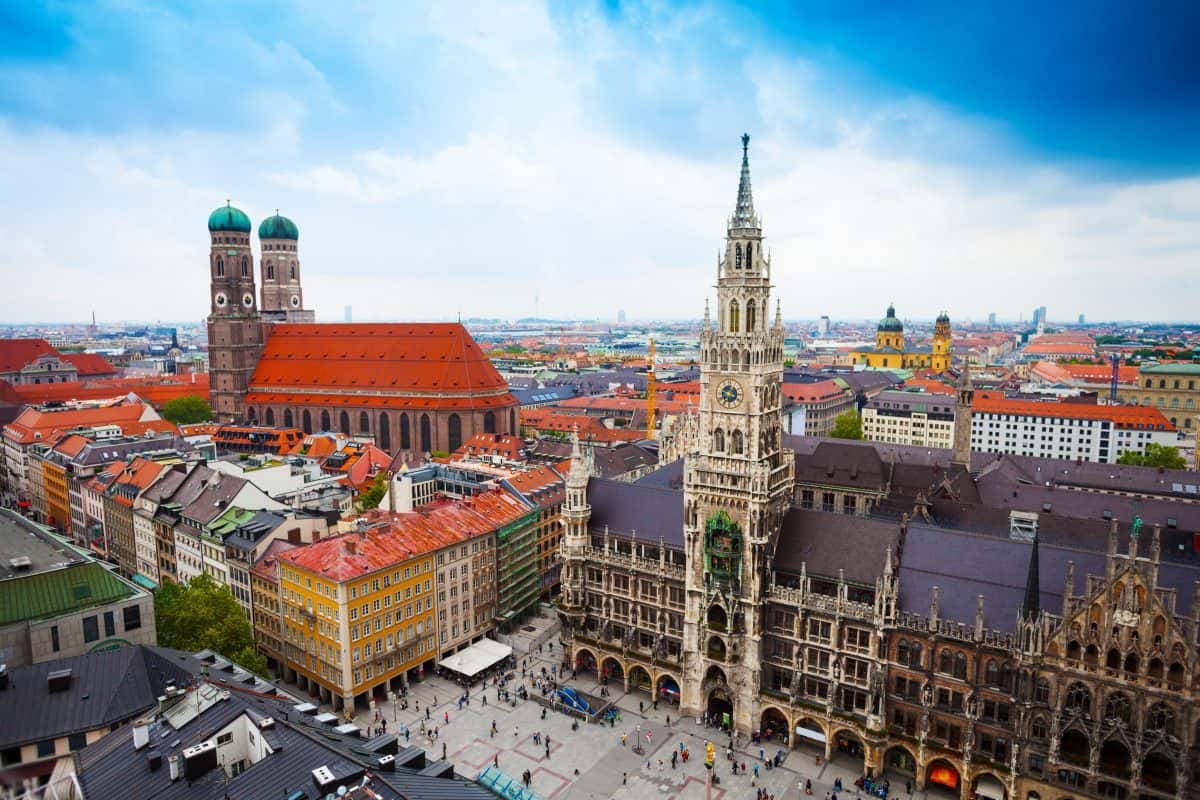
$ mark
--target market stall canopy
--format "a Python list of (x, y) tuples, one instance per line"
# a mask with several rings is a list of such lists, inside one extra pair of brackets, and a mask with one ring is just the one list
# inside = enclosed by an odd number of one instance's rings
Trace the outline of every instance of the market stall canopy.
[(485, 638), (467, 648), (440, 661), (439, 665), (443, 668), (467, 677), (472, 677), (485, 670), (501, 662), (512, 654), (512, 648), (497, 641)]

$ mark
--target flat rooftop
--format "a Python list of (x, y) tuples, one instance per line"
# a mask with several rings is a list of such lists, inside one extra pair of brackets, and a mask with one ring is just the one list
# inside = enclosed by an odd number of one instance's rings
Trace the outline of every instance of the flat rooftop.
[(0, 581), (38, 573), (76, 563), (83, 563), (86, 559), (70, 546), (57, 539), (42, 528), (9, 509), (0, 509)]

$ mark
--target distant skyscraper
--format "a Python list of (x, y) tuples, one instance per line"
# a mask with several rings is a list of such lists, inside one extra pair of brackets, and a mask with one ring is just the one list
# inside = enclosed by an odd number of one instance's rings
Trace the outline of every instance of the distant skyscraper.
[(822, 315), (818, 322), (818, 335), (821, 337), (828, 337), (830, 332), (830, 320), (829, 316)]
[(1043, 326), (1047, 323), (1047, 310), (1046, 306), (1038, 306), (1033, 312), (1032, 323), (1034, 327)]
[(1078, 324), (1080, 325), (1084, 325), (1085, 323), (1085, 314), (1081, 312), (1078, 316)]
[(617, 323), (621, 325), (627, 324), (627, 317), (625, 309), (619, 309), (617, 315)]
[(353, 320), (352, 305), (345, 305), (344, 308), (344, 322), (352, 322)]
[(994, 329), (996, 326), (996, 312), (990, 312), (988, 316), (988, 325), (989, 329)]

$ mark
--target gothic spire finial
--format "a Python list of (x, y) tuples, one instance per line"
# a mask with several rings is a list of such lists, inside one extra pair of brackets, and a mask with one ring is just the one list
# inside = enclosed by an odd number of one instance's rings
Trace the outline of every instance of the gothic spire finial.
[(1039, 564), (1038, 535), (1035, 529), (1028, 569), (1025, 592), (1021, 610), (1023, 617), (1027, 620), (1034, 620), (1040, 612), (1040, 587)]
[(743, 155), (736, 208), (733, 217), (730, 221), (730, 228), (760, 228), (760, 223), (754, 211), (748, 157), (749, 134), (743, 134), (742, 138), (743, 150)]

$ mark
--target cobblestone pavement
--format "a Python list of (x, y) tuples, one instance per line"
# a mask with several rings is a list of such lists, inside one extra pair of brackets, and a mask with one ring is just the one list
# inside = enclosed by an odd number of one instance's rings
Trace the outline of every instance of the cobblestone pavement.
[[(778, 800), (804, 797), (803, 781), (813, 780), (813, 800), (824, 800), (839, 776), (846, 788), (840, 799), (853, 800), (859, 796), (852, 782), (861, 774), (861, 762), (839, 754), (830, 762), (816, 763), (816, 748), (786, 749), (782, 766), (768, 771), (758, 757), (759, 747), (743, 740), (736, 749), (736, 761), (747, 765), (747, 774), (734, 776), (726, 758), (727, 737), (690, 719), (679, 720), (677, 710), (660, 702), (658, 710), (651, 708), (649, 694), (637, 691), (626, 694), (618, 688), (608, 687), (622, 715), (617, 725), (581, 724), (573, 731), (571, 716), (548, 710), (543, 721), (542, 707), (533, 701), (497, 705), (495, 688), (474, 686), (469, 705), (457, 704), (463, 690), (445, 679), (431, 677), (410, 687), (407, 711), (387, 701), (378, 706), (390, 733), (407, 726), (411, 743), (424, 747), (431, 758), (447, 757), (461, 776), (472, 778), (492, 763), (514, 778), (529, 770), (533, 777), (532, 788), (543, 797), (564, 800), (671, 798), (698, 800), (705, 797), (704, 741), (712, 737), (717, 751), (715, 772), (720, 782), (712, 787), (712, 799), (755, 798), (759, 786)], [(560, 663), (560, 646), (555, 642), (520, 658), (529, 677)], [(904, 795), (904, 775), (891, 775), (894, 800), (926, 800), (926, 792)], [(597, 681), (589, 673), (567, 683), (587, 693), (599, 694)], [(364, 728), (374, 725), (374, 711), (359, 709), (354, 721)], [(690, 753), (690, 761), (671, 767), (671, 753), (679, 751), (680, 742)], [(631, 751), (639, 730), (644, 754)], [(768, 758), (783, 746), (777, 743), (763, 748)], [(646, 705), (645, 713), (638, 712), (639, 701)], [(754, 764), (760, 765), (757, 779), (753, 775)], [(943, 800), (932, 792), (930, 800)], [(490, 733), (494, 721), (498, 732)]]

